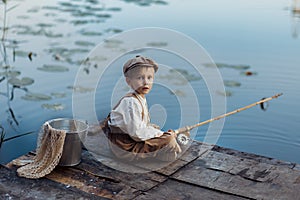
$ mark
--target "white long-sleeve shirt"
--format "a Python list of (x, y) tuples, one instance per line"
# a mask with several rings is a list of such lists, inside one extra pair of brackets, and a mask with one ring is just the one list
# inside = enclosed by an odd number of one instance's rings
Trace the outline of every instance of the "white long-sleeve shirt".
[[(144, 141), (156, 137), (163, 135), (163, 131), (153, 127), (150, 123), (148, 108), (146, 98), (144, 98), (138, 94), (136, 94), (137, 98), (133, 97), (126, 97), (122, 99), (120, 103), (116, 108), (111, 111), (110, 115), (110, 119), (109, 125), (114, 126), (120, 128), (124, 132), (129, 134), (134, 140), (139, 141)], [(144, 115), (141, 114), (144, 113)]]

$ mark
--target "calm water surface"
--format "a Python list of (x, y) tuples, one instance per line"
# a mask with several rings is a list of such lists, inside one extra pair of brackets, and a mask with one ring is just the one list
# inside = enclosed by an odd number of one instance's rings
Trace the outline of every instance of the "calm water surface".
[[(300, 139), (299, 131), (300, 123), (298, 102), (300, 101), (300, 67), (300, 17), (291, 12), (291, 1), (283, 0), (274, 1), (268, 0), (253, 1), (239, 0), (212, 0), (208, 1), (200, 0), (144, 1), (144, 5), (136, 1), (85, 1), (81, 0), (65, 1), (23, 1), (11, 2), (9, 6), (19, 5), (8, 13), (8, 23), (10, 28), (6, 36), (9, 42), (4, 43), (7, 47), (7, 63), (21, 73), (18, 77), (29, 77), (35, 80), (33, 84), (26, 86), (27, 92), (18, 88), (13, 91), (14, 99), (10, 100), (12, 86), (7, 87), (7, 80), (0, 82), (0, 123), (6, 131), (6, 138), (32, 131), (35, 133), (4, 142), (0, 150), (0, 162), (4, 163), (35, 148), (37, 134), (42, 124), (47, 120), (60, 117), (72, 117), (72, 88), (76, 74), (81, 62), (96, 45), (115, 33), (141, 27), (159, 27), (172, 29), (183, 33), (192, 38), (204, 47), (215, 62), (226, 64), (219, 68), (225, 83), (227, 94), (227, 110), (230, 111), (254, 102), (262, 98), (282, 92), (284, 96), (270, 102), (268, 110), (264, 111), (256, 107), (227, 118), (221, 136), (216, 144), (235, 149), (299, 163)], [(164, 128), (177, 128), (176, 123), (179, 119), (178, 103), (165, 87), (156, 86), (148, 99), (149, 107), (156, 104), (158, 97), (162, 105), (166, 108), (167, 118)], [(116, 76), (120, 75), (119, 62), (108, 71), (106, 85), (99, 85), (96, 95), (96, 107), (101, 107), (97, 113), (99, 118), (104, 118), (111, 107), (105, 96), (110, 96)], [(210, 101), (205, 84), (202, 80), (191, 80), (191, 84), (196, 88), (202, 120), (210, 119)], [(160, 63), (168, 62), (168, 55), (161, 53), (145, 52), (158, 59)], [(207, 126), (199, 127), (196, 139), (203, 140)], [(246, 76), (239, 65), (248, 65), (248, 70), (254, 75)], [(27, 56), (30, 52), (34, 53), (31, 61)], [(154, 121), (159, 117), (153, 112), (152, 116)], [(83, 95), (90, 91), (80, 88)], [(195, 74), (193, 70), (187, 70), (187, 74)], [(4, 67), (0, 67), (0, 73), (4, 71)], [(6, 66), (2, 60), (1, 66)], [(186, 70), (183, 63), (181, 68)], [(14, 59), (13, 48), (16, 53)]]

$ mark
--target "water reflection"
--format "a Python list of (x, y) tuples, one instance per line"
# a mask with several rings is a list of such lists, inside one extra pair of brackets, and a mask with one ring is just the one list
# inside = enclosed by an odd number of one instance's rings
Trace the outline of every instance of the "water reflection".
[(292, 8), (292, 34), (293, 38), (298, 38), (300, 31), (300, 0), (294, 0)]
[[(295, 132), (299, 127), (291, 122), (299, 118), (294, 113), (300, 96), (293, 86), (298, 85), (299, 71), (297, 67), (299, 60), (296, 56), (298, 47), (295, 40), (291, 40), (291, 31), (286, 29), (286, 22), (290, 16), (282, 15), (282, 5), (286, 5), (286, 1), (282, 0), (270, 5), (268, 1), (250, 1), (246, 4), (236, 1), (223, 1), (219, 0), (203, 1), (192, 0), (183, 5), (179, 0), (170, 1), (150, 0), (121, 0), (116, 3), (112, 1), (84, 0), (60, 1), (29, 1), (20, 3), (17, 12), (12, 11), (8, 14), (12, 16), (9, 22), (9, 37), (5, 41), (9, 61), (8, 65), (2, 61), (0, 67), (0, 87), (1, 119), (0, 124), (6, 129), (7, 137), (29, 130), (37, 130), (42, 123), (50, 118), (65, 116), (72, 116), (70, 99), (73, 91), (80, 94), (84, 97), (95, 89), (82, 85), (73, 85), (75, 73), (82, 62), (86, 64), (82, 73), (92, 77), (94, 71), (104, 67), (107, 57), (103, 55), (82, 60), (97, 44), (104, 41), (108, 52), (112, 54), (126, 52), (124, 41), (112, 40), (103, 40), (114, 33), (119, 33), (127, 29), (145, 26), (157, 26), (171, 28), (187, 34), (194, 38), (206, 47), (215, 59), (223, 77), (226, 91), (216, 91), (217, 96), (228, 97), (228, 109), (257, 98), (276, 92), (282, 91), (286, 94), (285, 99), (274, 102), (274, 106), (284, 102), (282, 108), (269, 110), (263, 113), (255, 113), (255, 109), (228, 120), (221, 145), (283, 159), (289, 158), (294, 161), (300, 158), (289, 150), (288, 144), (298, 151), (299, 141)], [(210, 110), (209, 100), (203, 93), (206, 88), (203, 80), (190, 70), (185, 70), (184, 65), (179, 65), (175, 68), (193, 85), (199, 87), (199, 97), (202, 107), (201, 114), (205, 120), (209, 118)], [(18, 155), (14, 146), (27, 146), (23, 153), (34, 148), (34, 137), (23, 137), (18, 142), (12, 141), (3, 145), (0, 154), (0, 162), (4, 162)], [(293, 11), (292, 18), (293, 37), (298, 39), (300, 28), (299, 12)], [(283, 136), (285, 145), (282, 149), (276, 148), (280, 141), (258, 141), (265, 134), (274, 137), (278, 135)], [(171, 91), (166, 91), (165, 99), (177, 96), (190, 97), (188, 93), (179, 87)], [(164, 48), (171, 44), (160, 40), (158, 35), (153, 41), (149, 41), (145, 46), (157, 48)], [(161, 75), (162, 81), (172, 79), (175, 71), (168, 71)], [(131, 55), (147, 53), (142, 49), (130, 51)], [(206, 18), (216, 11), (215, 5), (219, 5), (218, 14), (211, 18)], [(174, 80), (176, 86), (183, 84), (182, 79)], [(109, 88), (104, 88), (104, 93), (100, 94), (105, 99)], [(144, 11), (151, 16), (151, 20), (146, 19)], [(129, 90), (120, 84), (122, 92)], [(15, 66), (9, 70), (4, 69), (9, 65)], [(98, 64), (94, 65), (90, 60), (97, 60)], [(169, 59), (160, 57), (162, 63)], [(172, 20), (163, 17), (168, 15), (172, 16)], [(273, 149), (278, 149), (279, 154), (273, 153)], [(156, 93), (155, 98), (160, 98), (160, 94)], [(115, 72), (107, 76), (115, 77)], [(11, 77), (17, 78), (7, 83)], [(99, 114), (107, 115), (106, 111)], [(200, 133), (199, 141), (203, 139)], [(0, 136), (3, 131), (0, 127)], [(174, 67), (174, 62), (169, 64)], [(263, 143), (260, 148), (258, 143)], [(206, 66), (208, 71), (210, 66)]]

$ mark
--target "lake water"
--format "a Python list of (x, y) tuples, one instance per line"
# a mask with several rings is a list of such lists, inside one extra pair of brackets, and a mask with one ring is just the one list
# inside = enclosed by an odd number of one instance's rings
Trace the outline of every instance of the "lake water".
[[(72, 90), (76, 75), (81, 62), (97, 45), (116, 33), (142, 27), (159, 27), (177, 31), (197, 41), (206, 51), (214, 62), (218, 64), (220, 72), (225, 84), (226, 93), (219, 92), (220, 97), (226, 95), (226, 111), (231, 111), (277, 93), (283, 93), (283, 96), (270, 102), (267, 111), (263, 111), (258, 106), (226, 118), (225, 123), (217, 143), (218, 145), (293, 162), (300, 163), (300, 139), (298, 131), (300, 127), (299, 109), (300, 93), (300, 69), (300, 15), (291, 11), (292, 1), (282, 0), (274, 1), (268, 0), (240, 1), (226, 0), (205, 0), (139, 1), (98, 1), (94, 0), (50, 1), (19, 1), (8, 3), (8, 8), (15, 7), (8, 12), (7, 23), (9, 27), (6, 37), (8, 40), (2, 44), (2, 62), (0, 68), (0, 123), (6, 132), (6, 139), (28, 132), (34, 133), (4, 142), (0, 150), (0, 163), (5, 163), (35, 148), (37, 135), (42, 124), (49, 119), (64, 117), (72, 117)], [(190, 110), (200, 110), (200, 121), (212, 118), (210, 97), (203, 79), (184, 62), (165, 52), (146, 50), (144, 53), (167, 65), (178, 65), (183, 75), (187, 75), (199, 101), (199, 108), (189, 107)], [(160, 85), (156, 85), (147, 100), (152, 112), (153, 121), (160, 121), (159, 117), (165, 117), (164, 129), (177, 129), (180, 112), (176, 96)], [(103, 119), (110, 110), (110, 101), (111, 91), (121, 74), (121, 65), (125, 60), (120, 59), (111, 64), (119, 67), (110, 68), (106, 73), (104, 81), (98, 85), (95, 105), (99, 119)], [(9, 84), (7, 78), (2, 80), (6, 65), (13, 66), (12, 70), (19, 74), (18, 78), (30, 77), (19, 84), (28, 90), (18, 88), (12, 89), (12, 85), (18, 83)], [(197, 140), (203, 140), (208, 127), (207, 125), (197, 129)], [(88, 88), (75, 88), (83, 97), (91, 92)], [(189, 98), (190, 96), (179, 89), (177, 94)], [(3, 44), (6, 46), (7, 60), (3, 58)], [(156, 77), (168, 79), (173, 76), (163, 76), (158, 73)], [(125, 93), (126, 88), (120, 88), (117, 94)], [(156, 109), (160, 111), (162, 106), (165, 110), (157, 114)], [(162, 49), (165, 44), (155, 44)], [(191, 112), (191, 121), (196, 120)], [(31, 61), (27, 55), (31, 53)]]

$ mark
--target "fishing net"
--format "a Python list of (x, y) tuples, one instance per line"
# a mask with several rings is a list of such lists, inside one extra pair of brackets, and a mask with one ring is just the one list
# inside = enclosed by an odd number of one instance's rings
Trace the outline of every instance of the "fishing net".
[(36, 153), (33, 162), (21, 167), (17, 171), (18, 175), (24, 177), (28, 178), (35, 179), (43, 177), (51, 172), (58, 164), (62, 155), (64, 143), (66, 135), (66, 130), (58, 130), (53, 128), (46, 122), (42, 127), (42, 133), (39, 137), (38, 142)]

